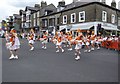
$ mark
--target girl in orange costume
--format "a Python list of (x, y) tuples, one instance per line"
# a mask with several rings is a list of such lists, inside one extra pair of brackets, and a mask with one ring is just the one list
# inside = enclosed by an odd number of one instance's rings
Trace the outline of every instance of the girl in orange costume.
[(48, 41), (48, 36), (46, 31), (43, 35), (43, 39), (42, 44), (43, 46), (42, 47), (43, 49), (47, 49), (46, 45)]
[(82, 47), (82, 40), (83, 36), (81, 32), (81, 34), (75, 38), (75, 45), (76, 43), (75, 48), (75, 56), (76, 56), (75, 60), (79, 60), (80, 58), (80, 54), (81, 54), (80, 50)]
[(35, 34), (33, 29), (31, 29), (29, 34), (28, 37), (28, 42), (30, 47), (30, 51), (33, 51), (34, 50), (34, 46), (33, 45), (35, 42), (34, 43), (35, 39)]
[(91, 35), (90, 39), (91, 45), (91, 50), (95, 51), (94, 50), (94, 48), (96, 35)]
[(72, 49), (72, 34), (70, 32), (68, 36), (68, 41), (69, 49), (67, 50), (71, 51)]
[(86, 35), (84, 38), (85, 46), (86, 46), (86, 50), (83, 52), (91, 52), (89, 45), (90, 47), (90, 35)]
[(104, 39), (100, 36), (98, 36), (97, 38), (96, 36), (96, 41), (98, 51), (100, 48), (100, 46), (103, 40)]
[(60, 48), (63, 53), (64, 51), (64, 50), (61, 45), (62, 45), (62, 36), (58, 34), (57, 37), (57, 43), (56, 44), (57, 48), (58, 48), (56, 52), (60, 52), (59, 51)]
[(20, 42), (17, 36), (17, 34), (15, 30), (13, 28), (10, 32), (11, 36), (10, 34), (10, 38), (9, 43), (6, 43), (6, 47), (8, 44), (10, 45), (8, 49), (10, 50), (11, 55), (9, 59), (11, 60), (12, 59), (18, 59), (18, 55), (17, 52), (20, 47)]

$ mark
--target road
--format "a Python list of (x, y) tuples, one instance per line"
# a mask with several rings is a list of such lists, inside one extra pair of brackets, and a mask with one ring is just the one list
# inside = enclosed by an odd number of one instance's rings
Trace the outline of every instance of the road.
[(99, 50), (92, 51), (91, 53), (84, 53), (83, 51), (84, 49), (81, 50), (81, 59), (78, 61), (75, 60), (74, 51), (68, 51), (66, 47), (64, 53), (58, 53), (54, 52), (56, 51), (55, 47), (52, 43), (48, 43), (47, 46), (47, 50), (44, 50), (41, 48), (42, 46), (40, 42), (37, 42), (33, 45), (35, 46), (35, 50), (33, 51), (29, 51), (29, 48), (27, 40), (23, 39), (19, 41), (21, 41), (21, 47), (19, 51), (19, 60), (10, 60), (8, 59), (10, 54), (9, 53), (5, 46), (5, 41), (3, 38), (2, 43), (2, 78), (3, 76), (2, 81), (5, 82), (118, 82), (118, 55), (117, 51), (105, 49), (106, 48), (102, 48)]

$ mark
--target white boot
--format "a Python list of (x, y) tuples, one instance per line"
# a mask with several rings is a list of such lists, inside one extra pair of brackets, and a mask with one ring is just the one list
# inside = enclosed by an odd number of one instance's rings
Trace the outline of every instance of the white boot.
[(70, 51), (72, 51), (72, 48), (67, 49)]
[(47, 47), (44, 47), (44, 49), (47, 49)]
[(14, 59), (18, 59), (18, 58), (17, 54), (14, 58)]
[(89, 54), (91, 51), (92, 50), (88, 50)]
[(58, 52), (59, 52), (59, 50), (55, 51)]
[(96, 48), (99, 50), (100, 48), (101, 47)]
[(74, 59), (79, 60), (80, 58), (80, 56), (78, 56)]
[(34, 47), (33, 47), (29, 50), (33, 51), (34, 49)]
[(10, 60), (14, 58), (14, 57), (13, 53), (9, 59)]
[(62, 52), (64, 52), (64, 49), (62, 49)]
[(94, 48), (92, 48), (90, 49), (94, 51)]
[(55, 47), (58, 48), (58, 46)]
[(44, 46), (41, 47), (44, 49)]

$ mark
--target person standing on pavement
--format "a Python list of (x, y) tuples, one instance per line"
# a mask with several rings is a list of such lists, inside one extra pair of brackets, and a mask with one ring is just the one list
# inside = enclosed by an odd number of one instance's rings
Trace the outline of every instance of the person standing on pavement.
[(0, 38), (3, 38), (5, 33), (4, 29), (3, 31), (1, 27), (0, 29)]

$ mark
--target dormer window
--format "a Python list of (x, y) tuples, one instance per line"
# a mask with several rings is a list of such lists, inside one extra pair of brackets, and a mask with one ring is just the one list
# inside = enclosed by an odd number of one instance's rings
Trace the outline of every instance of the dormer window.
[(49, 12), (45, 11), (45, 15), (49, 14), (47, 13)]

